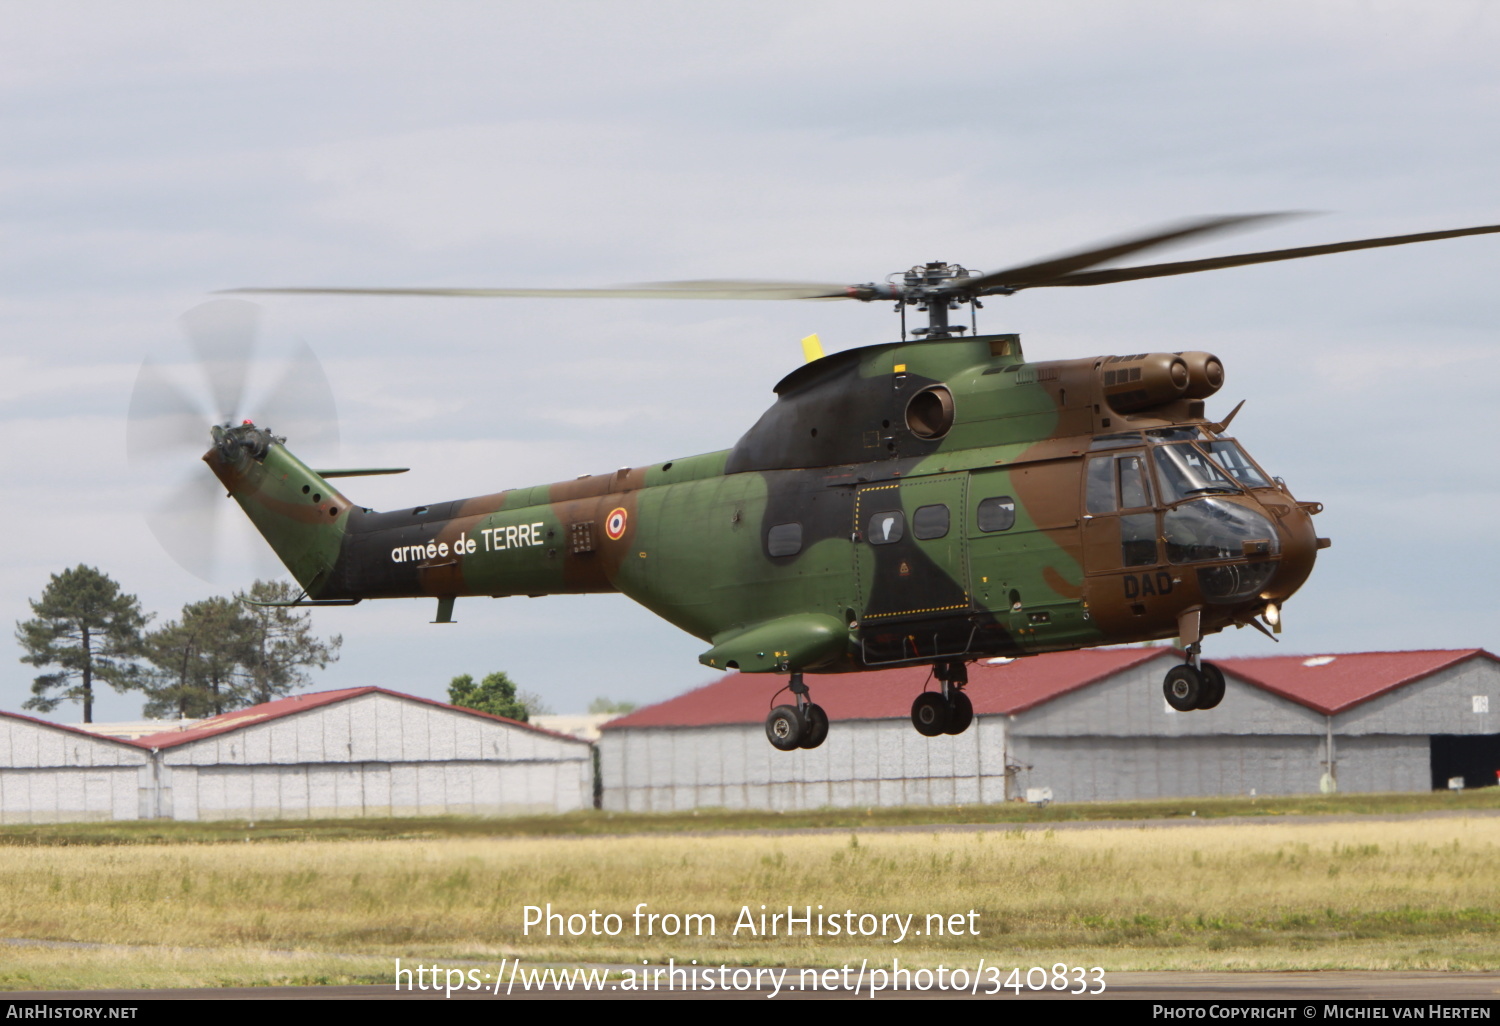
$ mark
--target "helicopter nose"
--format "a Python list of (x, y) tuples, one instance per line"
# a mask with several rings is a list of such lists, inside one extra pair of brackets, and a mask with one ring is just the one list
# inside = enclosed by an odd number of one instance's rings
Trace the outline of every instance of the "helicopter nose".
[(1298, 504), (1287, 507), (1268, 507), (1275, 516), (1282, 549), (1277, 572), (1260, 594), (1262, 598), (1278, 605), (1297, 591), (1309, 577), (1314, 566), (1317, 550), (1330, 546), (1330, 539), (1317, 537), (1311, 513), (1322, 508), (1316, 504)]

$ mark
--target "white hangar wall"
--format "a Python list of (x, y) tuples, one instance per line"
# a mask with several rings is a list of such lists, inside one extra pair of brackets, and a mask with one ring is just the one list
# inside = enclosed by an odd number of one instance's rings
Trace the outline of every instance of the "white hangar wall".
[(1364, 702), (1335, 716), (1336, 732), (1342, 735), (1421, 734), (1500, 734), (1500, 665), (1490, 658), (1476, 657), (1444, 668), (1426, 677)]
[(0, 712), (0, 824), (146, 819), (155, 815), (151, 760), (148, 752), (129, 744), (19, 716)]
[(1160, 684), (1167, 670), (1179, 662), (1178, 656), (1167, 654), (1018, 714), (1012, 727), (1010, 759), (1024, 768), (1019, 775), (1024, 786), (1050, 788), (1055, 801), (1129, 800), (1239, 794), (1276, 795), (1317, 792), (1324, 769), (1327, 720), (1320, 713), (1227, 675), (1225, 697), (1216, 709), (1179, 713), (1166, 704)]
[(824, 744), (817, 749), (782, 752), (771, 747), (760, 724), (635, 728), (604, 731), (599, 744), (604, 809), (615, 811), (677, 811), (708, 807), (792, 810), (857, 806), (946, 805), (1005, 801), (1005, 724), (1002, 717), (978, 718), (965, 734), (927, 738), (918, 735), (908, 720), (845, 720), (834, 723)]
[(311, 818), (436, 815), (492, 816), (570, 811), (593, 806), (592, 754), (587, 743), (388, 693), (371, 692), (162, 750), (162, 815), (185, 820)]
[(1178, 713), (1165, 703), (1159, 682), (1176, 657), (1164, 656), (1014, 716), (1007, 755), (1021, 767), (1020, 786), (1049, 787), (1057, 801), (1118, 800), (1246, 794), (1273, 795), (1316, 793), (1330, 771), (1340, 792), (1428, 791), (1432, 786), (1433, 735), (1495, 735), (1500, 729), (1500, 664), (1484, 656), (1464, 660), (1329, 716), (1228, 674), (1224, 700), (1213, 710)]
[(1016, 734), (1029, 738), (1140, 737), (1170, 737), (1201, 735), (1256, 735), (1323, 736), (1326, 718), (1313, 710), (1227, 675), (1225, 697), (1216, 709), (1179, 713), (1166, 704), (1162, 689), (1164, 674), (1182, 660), (1173, 655), (1164, 655), (1127, 669), (1089, 686), (1068, 693), (1016, 714)]
[[(599, 745), (604, 807), (611, 810), (660, 811), (708, 807), (793, 809), (848, 806), (993, 802), (1021, 796), (1028, 787), (1050, 788), (1056, 801), (1124, 800), (1225, 795), (1316, 794), (1330, 772), (1340, 792), (1428, 791), (1433, 785), (1436, 746), (1444, 736), (1482, 736), (1500, 752), (1500, 663), (1484, 654), (1459, 661), (1330, 715), (1227, 673), (1225, 698), (1215, 710), (1178, 713), (1165, 703), (1160, 682), (1181, 657), (1166, 650), (1161, 655), (1013, 713), (981, 713), (965, 735), (928, 739), (917, 735), (906, 718), (834, 720), (822, 749), (781, 753), (769, 746), (760, 723), (701, 726), (623, 726), (604, 730)], [(1338, 707), (1318, 692), (1315, 676), (1303, 700)], [(982, 689), (999, 685), (975, 679), (968, 691), (980, 705)]]

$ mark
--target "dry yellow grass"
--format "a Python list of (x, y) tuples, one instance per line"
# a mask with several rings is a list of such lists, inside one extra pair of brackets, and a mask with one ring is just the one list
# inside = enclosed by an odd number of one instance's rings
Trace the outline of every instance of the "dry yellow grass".
[[(1494, 968), (1500, 964), (1500, 818), (1385, 822), (915, 833), (282, 843), (278, 844), (9, 848), (0, 868), (0, 936), (136, 946), (133, 954), (8, 947), (0, 988), (40, 987), (89, 965), (129, 986), (130, 967), (160, 969), (151, 951), (173, 949), (173, 967), (201, 962), (211, 982), (357, 977), (394, 959), (492, 959), (519, 954), (534, 960), (627, 962), (639, 959), (833, 966), (852, 960), (930, 964), (983, 958), (1004, 965), (1100, 965), (1112, 970), (1179, 968)], [(764, 937), (731, 931), (744, 905), (757, 915), (763, 903), (771, 911), (822, 905), (824, 913), (909, 913), (920, 930), (928, 913), (977, 914), (978, 936), (838, 937)], [(558, 913), (619, 913), (624, 928), (619, 937), (523, 935), (523, 907), (548, 904)], [(713, 936), (636, 936), (631, 914), (642, 901), (648, 913), (712, 913), (718, 926)], [(238, 957), (246, 971), (228, 972)]]

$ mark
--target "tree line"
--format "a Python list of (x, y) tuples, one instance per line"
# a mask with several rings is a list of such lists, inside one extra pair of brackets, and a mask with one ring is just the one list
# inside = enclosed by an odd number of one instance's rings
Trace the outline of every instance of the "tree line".
[(15, 637), (25, 652), (20, 661), (46, 671), (35, 678), (24, 708), (48, 714), (65, 702), (81, 702), (84, 723), (92, 723), (95, 689), (104, 684), (119, 692), (142, 692), (146, 698), (142, 714), (149, 718), (201, 718), (280, 698), (309, 683), (308, 669), (322, 669), (338, 659), (342, 636), (320, 640), (311, 631), (310, 615), (285, 606), (256, 604), (291, 601), (299, 592), (288, 582), (257, 580), (248, 590), (184, 605), (180, 617), (148, 631), (153, 615), (142, 611), (140, 601), (96, 568), (81, 565), (54, 575), (39, 599), (30, 602), (34, 618), (17, 624)]

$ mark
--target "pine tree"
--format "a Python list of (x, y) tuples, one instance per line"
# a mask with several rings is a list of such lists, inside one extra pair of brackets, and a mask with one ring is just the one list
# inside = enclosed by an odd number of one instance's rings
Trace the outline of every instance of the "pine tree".
[(150, 698), (143, 711), (148, 718), (176, 717), (195, 718), (215, 715), (246, 705), (249, 689), (246, 668), (253, 658), (254, 646), (248, 618), (237, 601), (219, 596), (184, 606), (180, 620), (172, 621), (145, 638), (146, 654), (156, 669), (145, 686)]
[(17, 624), (16, 637), (26, 653), (20, 661), (41, 668), (57, 666), (59, 670), (36, 677), (32, 685), (33, 695), (23, 707), (49, 713), (64, 701), (80, 701), (83, 706), (83, 722), (91, 724), (95, 682), (104, 682), (120, 692), (141, 686), (138, 658), (143, 654), (141, 633), (148, 620), (135, 596), (123, 594), (118, 584), (97, 569), (81, 565), (53, 576), (40, 598), (29, 603), (36, 618)]
[(342, 642), (341, 635), (334, 635), (325, 643), (312, 635), (311, 613), (297, 613), (292, 607), (254, 604), (269, 602), (282, 602), (294, 599), (299, 591), (286, 582), (257, 580), (248, 592), (236, 594), (246, 614), (252, 650), (246, 669), (250, 704), (267, 702), (308, 685), (309, 678), (304, 668), (316, 666), (320, 670), (337, 661)]
[(155, 668), (146, 689), (151, 696), (143, 712), (149, 717), (203, 717), (273, 700), (310, 683), (305, 667), (323, 668), (337, 659), (342, 637), (335, 636), (325, 643), (312, 635), (308, 614), (298, 614), (288, 607), (253, 604), (291, 600), (297, 594), (288, 584), (258, 581), (247, 591), (231, 598), (215, 597), (185, 606), (180, 620), (172, 621), (146, 638), (147, 655)]

